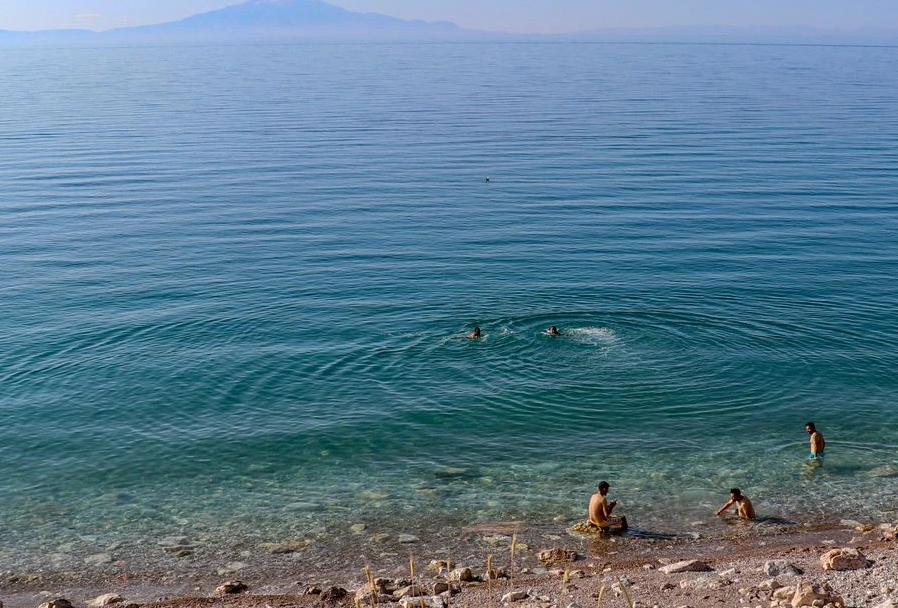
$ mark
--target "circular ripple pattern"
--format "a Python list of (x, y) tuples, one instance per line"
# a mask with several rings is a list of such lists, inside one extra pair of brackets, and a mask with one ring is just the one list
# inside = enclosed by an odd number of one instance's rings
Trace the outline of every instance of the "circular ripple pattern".
[[(0, 184), (0, 415), (0, 556), (28, 571), (48, 567), (47, 548), (98, 538), (107, 546), (153, 545), (153, 538), (199, 532), (220, 543), (345, 533), (347, 520), (412, 531), (516, 519), (550, 525), (580, 517), (596, 480), (607, 478), (635, 526), (644, 533), (725, 532), (712, 514), (735, 484), (746, 490), (769, 526), (895, 518), (898, 337), (898, 214), (898, 79), (893, 48), (566, 44), (316, 44), (166, 49), (8, 49), (0, 66)], [(807, 467), (804, 423), (813, 418), (826, 434), (829, 454), (823, 468)], [(478, 341), (463, 337), (476, 325), (484, 330)]]

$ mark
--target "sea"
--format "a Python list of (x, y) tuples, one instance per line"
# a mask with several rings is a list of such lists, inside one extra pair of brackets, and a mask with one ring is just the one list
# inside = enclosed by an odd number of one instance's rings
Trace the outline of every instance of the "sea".
[[(0, 49), (0, 563), (9, 571), (53, 569), (67, 555), (107, 550), (114, 560), (177, 535), (200, 536), (225, 548), (301, 537), (323, 543), (360, 531), (416, 535), (508, 521), (558, 531), (581, 519), (598, 481), (606, 480), (633, 528), (648, 535), (723, 535), (733, 527), (713, 515), (736, 486), (754, 501), (760, 529), (898, 521), (898, 47), (611, 43), (509, 39), (495, 41), (316, 41), (162, 46)], [(808, 461), (808, 422), (813, 420), (828, 442), (822, 464)]]

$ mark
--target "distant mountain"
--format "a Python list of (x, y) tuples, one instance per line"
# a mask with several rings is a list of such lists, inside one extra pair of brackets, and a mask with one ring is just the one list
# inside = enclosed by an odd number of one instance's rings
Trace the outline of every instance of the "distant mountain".
[(271, 34), (279, 35), (327, 33), (392, 34), (421, 34), (458, 33), (464, 31), (451, 22), (427, 22), (416, 20), (410, 21), (375, 13), (360, 13), (351, 11), (317, 0), (249, 0), (240, 4), (231, 5), (221, 9), (192, 16), (178, 21), (154, 25), (124, 28), (104, 32), (103, 35), (119, 37), (125, 35), (175, 36), (194, 35), (202, 36)]
[(56, 42), (116, 43), (135, 40), (169, 40), (186, 41), (198, 39), (223, 38), (231, 39), (264, 37), (343, 36), (435, 37), (465, 35), (467, 31), (448, 21), (432, 22), (401, 19), (381, 14), (353, 12), (318, 0), (249, 0), (245, 2), (171, 22), (152, 25), (121, 28), (100, 32), (88, 30), (53, 30), (30, 32), (0, 30), (0, 42), (29, 44), (33, 43)]

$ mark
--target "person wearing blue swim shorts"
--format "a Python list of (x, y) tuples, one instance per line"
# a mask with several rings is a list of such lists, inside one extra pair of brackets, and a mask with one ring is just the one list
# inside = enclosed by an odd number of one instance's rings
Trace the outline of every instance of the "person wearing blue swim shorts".
[(805, 424), (805, 430), (810, 436), (810, 453), (808, 457), (809, 460), (821, 460), (824, 458), (825, 440), (822, 434), (815, 428), (815, 425), (812, 421)]

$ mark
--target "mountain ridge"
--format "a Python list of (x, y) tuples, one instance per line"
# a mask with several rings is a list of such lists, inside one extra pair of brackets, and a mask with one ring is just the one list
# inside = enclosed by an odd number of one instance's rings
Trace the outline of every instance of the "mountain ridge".
[(868, 44), (888, 46), (898, 45), (898, 31), (885, 29), (831, 30), (808, 27), (792, 27), (680, 26), (645, 28), (600, 28), (560, 34), (516, 34), (469, 30), (447, 21), (428, 22), (419, 20), (407, 20), (378, 13), (355, 12), (318, 0), (247, 0), (222, 8), (163, 23), (118, 28), (99, 32), (86, 29), (64, 29), (27, 32), (0, 29), (0, 41), (19, 43), (44, 42), (114, 42), (150, 40), (172, 40), (183, 41), (225, 38), (231, 40), (263, 36), (268, 38), (323, 37), (332, 35), (358, 37), (378, 37), (493, 38), (523, 40), (577, 40), (607, 42), (642, 42), (800, 44)]

